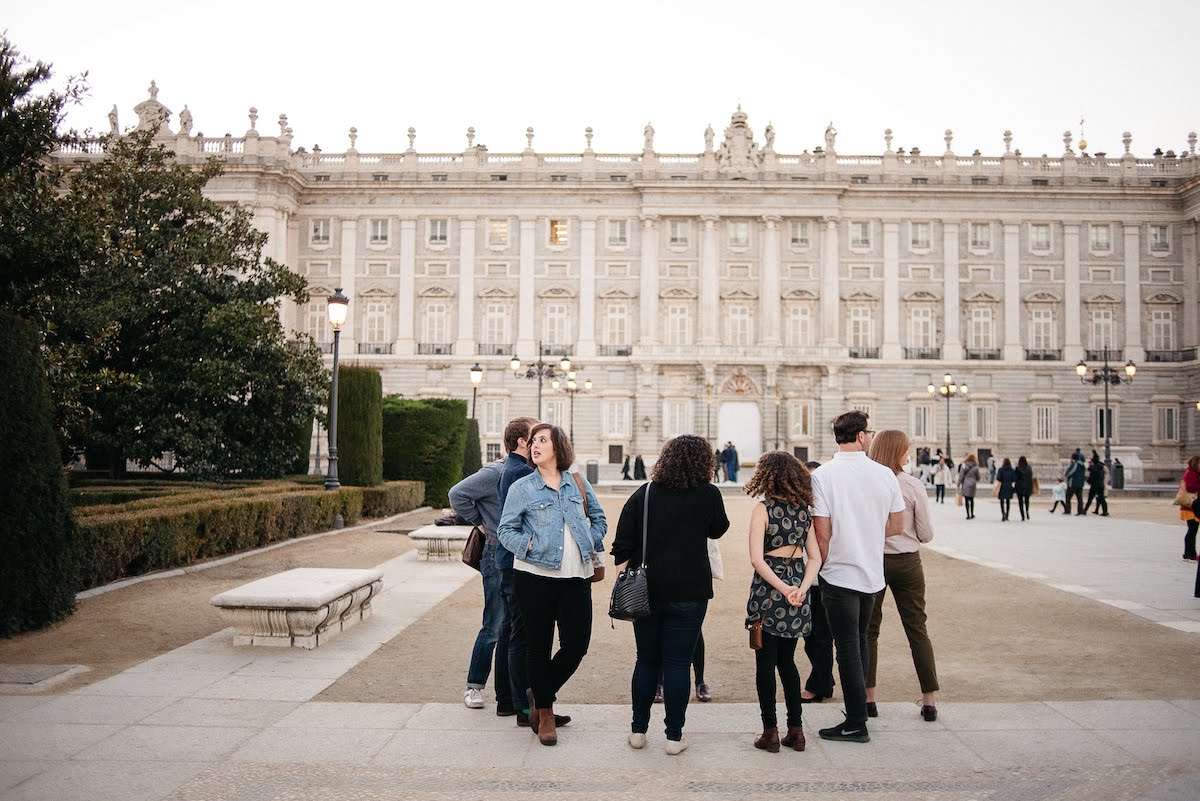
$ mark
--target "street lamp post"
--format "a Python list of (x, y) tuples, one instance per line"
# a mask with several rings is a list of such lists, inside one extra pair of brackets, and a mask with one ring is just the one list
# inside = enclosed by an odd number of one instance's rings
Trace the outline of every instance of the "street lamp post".
[(782, 444), (780, 438), (780, 422), (781, 396), (780, 396), (777, 388), (774, 400), (775, 408), (775, 450), (782, 450)]
[(538, 347), (538, 360), (524, 369), (523, 373), (521, 360), (514, 354), (510, 363), (510, 368), (515, 376), (520, 376), (531, 380), (536, 379), (538, 383), (537, 402), (537, 418), (542, 419), (542, 392), (544, 379), (552, 379), (571, 370), (571, 359), (564, 355), (557, 364), (545, 362), (543, 358), (545, 354), (543, 345), (539, 340)]
[(1102, 384), (1104, 388), (1104, 412), (1102, 423), (1104, 438), (1104, 462), (1106, 471), (1111, 475), (1111, 411), (1109, 397), (1109, 387), (1131, 382), (1136, 374), (1136, 365), (1130, 360), (1123, 366), (1123, 371), (1111, 366), (1108, 358), (1109, 352), (1106, 347), (1102, 352), (1103, 366), (1096, 368), (1092, 368), (1089, 376), (1089, 366), (1082, 360), (1076, 365), (1075, 370), (1083, 384)]
[(573, 427), (574, 415), (574, 404), (575, 396), (581, 392), (589, 392), (592, 388), (592, 381), (586, 378), (581, 388), (576, 380), (576, 371), (568, 370), (566, 376), (567, 380), (564, 386), (560, 380), (556, 378), (551, 383), (552, 389), (565, 392), (569, 398), (569, 436), (573, 444), (575, 440)]
[(947, 420), (946, 427), (946, 445), (945, 456), (948, 460), (952, 458), (951, 441), (951, 434), (950, 429), (951, 425), (950, 400), (957, 395), (965, 395), (969, 392), (966, 384), (955, 384), (950, 373), (946, 373), (943, 377), (943, 383), (939, 386), (934, 385), (931, 381), (926, 388), (931, 397), (937, 399), (944, 399), (946, 403)]
[[(337, 287), (334, 294), (327, 298), (327, 308), (328, 318), (334, 331), (332, 373), (329, 407), (329, 438), (328, 469), (324, 486), (325, 490), (338, 490), (341, 486), (338, 478), (337, 423), (338, 383), (338, 370), (340, 331), (347, 318), (349, 298), (343, 293), (341, 287)], [(335, 514), (334, 528), (341, 528), (344, 522), (340, 510)]]
[(478, 388), (483, 378), (483, 368), (477, 363), (470, 368), (470, 379), (472, 386), (472, 398), (471, 415), (472, 419), (476, 419), (476, 410), (477, 394)]

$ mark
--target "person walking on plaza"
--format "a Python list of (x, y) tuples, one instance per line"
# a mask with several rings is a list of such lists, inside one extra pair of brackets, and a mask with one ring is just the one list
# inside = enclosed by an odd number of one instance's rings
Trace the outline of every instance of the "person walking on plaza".
[(1193, 503), (1200, 495), (1200, 456), (1193, 456), (1187, 461), (1187, 466), (1181, 479), (1177, 497), (1186, 500), (1189, 494), (1192, 501), (1180, 505), (1180, 519), (1185, 523), (1184, 550), (1182, 559), (1187, 560), (1197, 560), (1197, 532), (1200, 527), (1200, 520), (1194, 511)]
[(1082, 489), (1086, 481), (1086, 470), (1083, 454), (1077, 449), (1066, 469), (1065, 474), (1067, 489), (1064, 514), (1070, 514), (1072, 497), (1075, 499), (1076, 516), (1084, 515)]
[(869, 656), (867, 634), (876, 594), (884, 587), (883, 554), (885, 537), (903, 533), (905, 505), (895, 473), (866, 457), (874, 433), (868, 430), (867, 414), (857, 410), (841, 414), (832, 425), (839, 452), (812, 474), (813, 500), (813, 529), (824, 561), (821, 570), (822, 599), (836, 646), (836, 656), (847, 715), (845, 722), (818, 732), (823, 739), (868, 742), (865, 678)]
[(622, 467), (622, 479), (627, 481), (632, 479), (630, 472), (630, 457), (626, 453)]
[(868, 632), (869, 658), (866, 686), (868, 716), (878, 716), (875, 701), (879, 633), (882, 621), (882, 607), (886, 589), (890, 589), (906, 635), (922, 693), (921, 717), (931, 722), (937, 719), (935, 694), (939, 688), (932, 645), (926, 629), (925, 594), (925, 580), (919, 551), (920, 544), (931, 541), (934, 533), (929, 512), (927, 494), (923, 483), (901, 471), (910, 445), (907, 435), (900, 431), (886, 430), (876, 435), (870, 449), (869, 457), (895, 472), (905, 504), (903, 534), (886, 538), (884, 546), (884, 575), (886, 587), (877, 594)]
[[(801, 683), (795, 660), (796, 643), (812, 631), (812, 613), (807, 597), (822, 563), (816, 536), (810, 537), (812, 492), (811, 479), (805, 466), (787, 452), (773, 451), (760, 456), (754, 474), (745, 487), (746, 494), (763, 498), (752, 510), (749, 533), (750, 562), (754, 569), (747, 606), (746, 625), (761, 631), (761, 647), (755, 651), (755, 681), (763, 729), (753, 746), (776, 754), (782, 746), (802, 751), (807, 747), (802, 725)], [(787, 733), (780, 738), (777, 719), (776, 672), (782, 685), (787, 715)]]
[[(801, 703), (820, 703), (832, 696), (835, 684), (833, 672), (834, 662), (834, 647), (832, 635), (822, 601), (819, 574), (808, 593), (812, 625), (811, 631), (804, 639), (804, 651), (810, 665), (810, 670), (801, 694)], [(821, 465), (816, 461), (809, 461), (804, 464), (810, 474)]]
[(974, 453), (968, 453), (959, 467), (957, 486), (959, 492), (963, 498), (967, 520), (974, 519), (974, 504), (977, 486), (980, 476), (980, 470)]
[(937, 464), (933, 467), (933, 481), (935, 489), (935, 498), (936, 502), (944, 504), (945, 494), (945, 487), (950, 481), (950, 470), (944, 458), (939, 456)]
[(997, 471), (997, 467), (995, 458), (992, 454), (987, 457), (987, 466), (989, 483), (994, 483)]
[(475, 640), (468, 669), (464, 703), (468, 708), (479, 709), (484, 707), (482, 692), (491, 671), (493, 655), (495, 651), (495, 690), (497, 714), (501, 716), (515, 714), (508, 665), (507, 647), (502, 651), (496, 647), (504, 617), (501, 589), (501, 572), (495, 557), (497, 543), (496, 532), (501, 511), (498, 487), (504, 464), (500, 459), (485, 466), (456, 484), (447, 493), (453, 511), (474, 526), (483, 525), (485, 542), (479, 566), (483, 583), (484, 603), (481, 627)]
[(706, 544), (721, 537), (730, 527), (720, 491), (710, 482), (714, 459), (706, 439), (684, 434), (668, 441), (655, 464), (650, 482), (639, 487), (626, 502), (618, 521), (611, 550), (618, 574), (629, 564), (646, 564), (652, 613), (632, 622), (637, 654), (631, 681), (632, 715), (629, 745), (636, 749), (644, 748), (657, 686), (661, 675), (665, 716), (666, 753), (676, 756), (687, 748), (682, 735), (691, 688), (690, 671), (709, 601), (713, 596), (713, 580)]
[(1035, 481), (1032, 470), (1025, 456), (1021, 455), (1015, 469), (1015, 492), (1018, 502), (1018, 506), (1022, 521), (1028, 520), (1030, 515), (1030, 499), (1034, 491)]
[(1087, 500), (1083, 508), (1084, 514), (1088, 513), (1094, 499), (1096, 503), (1095, 515), (1109, 516), (1105, 490), (1106, 473), (1105, 467), (1098, 454), (1093, 452), (1092, 459), (1087, 469), (1087, 483), (1089, 490)]
[(634, 461), (634, 480), (639, 480), (643, 481), (647, 479), (647, 475), (643, 458), (641, 454), (637, 454)]
[(1057, 510), (1058, 505), (1061, 503), (1066, 510), (1068, 505), (1066, 499), (1067, 485), (1065, 479), (1061, 477), (1052, 487), (1052, 497), (1053, 503), (1050, 512), (1053, 515)]
[(1002, 522), (1008, 521), (1010, 516), (1012, 498), (1015, 492), (1016, 473), (1008, 457), (1003, 459), (1002, 465), (995, 473), (994, 481), (998, 483), (998, 489), (997, 496), (999, 500), (1002, 517)]
[[(591, 585), (597, 569), (602, 567), (603, 539), (607, 529), (606, 517), (589, 483), (569, 472), (575, 456), (569, 439), (560, 427), (541, 422), (530, 429), (529, 458), (536, 470), (512, 484), (507, 494), (497, 534), (502, 545), (515, 554), (513, 583), (525, 622), (527, 667), (533, 703), (529, 723), (543, 745), (557, 744), (557, 723), (553, 709), (557, 694), (578, 668), (590, 644), (592, 618)], [(556, 628), (560, 649), (552, 655)]]

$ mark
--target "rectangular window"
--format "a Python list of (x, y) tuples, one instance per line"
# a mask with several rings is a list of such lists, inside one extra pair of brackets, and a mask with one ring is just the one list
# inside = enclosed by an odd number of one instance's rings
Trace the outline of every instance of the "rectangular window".
[(1107, 252), (1111, 250), (1111, 226), (1093, 224), (1089, 226), (1090, 240), (1090, 246), (1092, 251), (1101, 252)]
[(1159, 442), (1175, 442), (1179, 441), (1178, 410), (1177, 406), (1160, 406), (1156, 408), (1155, 420), (1156, 424), (1155, 439)]
[(793, 247), (806, 247), (810, 245), (809, 222), (805, 221), (792, 221), (790, 224), (790, 245)]
[(1030, 309), (1030, 347), (1035, 350), (1054, 350), (1056, 346), (1056, 333), (1052, 309), (1043, 307)]
[(568, 176), (564, 174), (553, 174), (550, 176), (551, 182), (566, 182)]
[(850, 244), (852, 248), (869, 249), (871, 246), (871, 226), (869, 222), (851, 222), (851, 240)]
[(629, 323), (629, 306), (624, 303), (609, 303), (605, 310), (603, 328), (604, 344), (611, 346), (623, 346), (630, 344)]
[(430, 301), (425, 305), (424, 328), (424, 343), (445, 343), (449, 342), (448, 333), (448, 313), (446, 301)]
[(811, 400), (793, 401), (789, 406), (789, 428), (792, 438), (811, 438), (814, 432), (813, 417), (814, 406)]
[(1058, 404), (1034, 404), (1032, 408), (1033, 424), (1033, 441), (1040, 443), (1056, 443), (1058, 439)]
[(996, 408), (992, 405), (972, 405), (970, 418), (971, 422), (970, 439), (977, 441), (991, 442), (995, 441), (995, 426)]
[(919, 306), (911, 308), (910, 317), (910, 329), (909, 346), (915, 348), (932, 348), (934, 336), (932, 309), (926, 306)]
[(690, 308), (686, 305), (677, 303), (667, 306), (667, 344), (671, 346), (681, 346), (690, 345), (692, 340), (691, 329)]
[(568, 221), (564, 219), (551, 219), (549, 222), (549, 236), (548, 241), (551, 246), (565, 246), (569, 244), (568, 237)]
[(609, 247), (624, 247), (628, 246), (628, 220), (610, 220), (607, 222), (608, 244)]
[(917, 404), (911, 407), (911, 414), (910, 429), (913, 439), (920, 440), (926, 440), (934, 438), (933, 423), (933, 407), (928, 404)]
[(1030, 249), (1036, 251), (1049, 251), (1051, 248), (1051, 229), (1049, 224), (1030, 224)]
[(503, 448), (501, 443), (490, 442), (486, 444), (486, 461), (489, 463), (500, 460), (503, 456)]
[(547, 345), (570, 345), (568, 330), (569, 326), (568, 305), (561, 303), (549, 303), (544, 306), (544, 317), (543, 340)]
[(431, 245), (446, 245), (448, 242), (448, 235), (449, 221), (446, 219), (432, 219), (428, 221), (428, 243)]
[(970, 223), (969, 235), (970, 249), (975, 250), (987, 251), (991, 249), (992, 244), (991, 229), (991, 223)]
[(436, 182), (444, 182), (448, 181), (448, 174), (444, 173), (435, 173), (431, 175), (431, 181)]
[(911, 248), (915, 250), (926, 250), (930, 248), (931, 224), (927, 222), (916, 222), (910, 223), (911, 243)]
[(728, 223), (729, 239), (729, 246), (734, 248), (749, 247), (749, 223), (745, 221), (733, 221)]
[(493, 436), (498, 437), (503, 436), (503, 432), (507, 422), (506, 417), (506, 401), (502, 399), (483, 399), (482, 404), (483, 411), (482, 432), (483, 436)]
[(1106, 416), (1104, 407), (1095, 407), (1095, 440), (1102, 440), (1107, 436), (1111, 439), (1116, 439), (1115, 425), (1116, 421), (1116, 409), (1110, 407)]
[(330, 243), (331, 239), (331, 220), (327, 219), (317, 219), (312, 221), (311, 244), (316, 245), (326, 245)]
[(1095, 350), (1115, 349), (1116, 345), (1113, 312), (1111, 308), (1100, 308), (1091, 310), (1090, 343), (1090, 349)]
[(605, 403), (604, 412), (604, 437), (611, 439), (625, 439), (631, 435), (631, 404), (629, 400), (610, 400)]
[(316, 343), (323, 343), (329, 341), (329, 333), (331, 329), (328, 320), (327, 301), (323, 299), (308, 303), (306, 311), (306, 328), (309, 335)]
[(387, 245), (389, 241), (389, 220), (385, 219), (372, 219), (370, 222), (370, 244), (375, 245)]
[(388, 323), (390, 304), (386, 301), (370, 301), (365, 304), (364, 316), (364, 340), (369, 343), (384, 343), (389, 341), (389, 327)]
[(868, 348), (874, 346), (874, 332), (872, 311), (869, 307), (857, 306), (849, 309), (848, 326), (848, 345), (852, 348)]
[(791, 347), (805, 347), (812, 345), (812, 322), (811, 309), (806, 306), (790, 306), (787, 310), (785, 336), (786, 344)]
[(553, 425), (559, 426), (560, 428), (567, 429), (569, 422), (567, 416), (567, 405), (566, 401), (562, 399), (551, 398), (543, 400), (544, 412), (543, 420)]
[(484, 316), (483, 340), (484, 344), (506, 345), (511, 343), (510, 332), (510, 312), (508, 303), (488, 302), (485, 307)]
[(669, 224), (669, 245), (679, 247), (686, 247), (689, 242), (689, 223), (685, 220), (671, 220)]
[(970, 328), (969, 335), (970, 349), (993, 349), (992, 312), (991, 308), (972, 308), (970, 314)]
[(1150, 250), (1153, 252), (1166, 252), (1170, 250), (1169, 233), (1169, 227), (1165, 225), (1152, 225), (1150, 228)]
[(488, 220), (488, 246), (508, 246), (508, 220), (493, 220)]
[(1175, 350), (1175, 330), (1173, 309), (1154, 309), (1151, 314), (1151, 350)]
[(741, 304), (729, 305), (727, 312), (726, 345), (745, 347), (752, 344), (751, 311), (748, 306)]
[(666, 400), (664, 404), (664, 426), (663, 437), (669, 438), (684, 434), (694, 434), (692, 418), (692, 400)]

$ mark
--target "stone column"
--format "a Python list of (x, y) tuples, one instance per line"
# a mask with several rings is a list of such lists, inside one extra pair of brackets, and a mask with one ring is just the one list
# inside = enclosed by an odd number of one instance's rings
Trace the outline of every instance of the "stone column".
[(779, 225), (781, 218), (774, 216), (763, 217), (765, 227), (759, 297), (759, 343), (764, 346), (777, 347), (781, 345), (781, 317), (780, 234)]
[(641, 248), (639, 274), (639, 300), (640, 314), (638, 343), (642, 347), (649, 347), (658, 343), (659, 323), (659, 264), (658, 260), (659, 244), (658, 218), (651, 215), (641, 217)]
[(1183, 293), (1184, 301), (1182, 313), (1183, 325), (1181, 348), (1192, 348), (1200, 345), (1200, 331), (1198, 331), (1197, 316), (1200, 312), (1200, 286), (1198, 282), (1200, 267), (1197, 250), (1197, 239), (1200, 220), (1189, 220), (1181, 223), (1182, 245)]
[(719, 291), (719, 266), (717, 232), (716, 225), (719, 217), (706, 215), (701, 218), (704, 224), (699, 279), (700, 290), (699, 317), (699, 345), (706, 346), (719, 345), (721, 341), (719, 325), (721, 315)]
[(1137, 362), (1143, 362), (1145, 358), (1142, 335), (1142, 307), (1140, 285), (1140, 224), (1124, 224), (1124, 242), (1125, 302), (1124, 306), (1125, 322), (1124, 357)]
[(882, 359), (890, 361), (899, 360), (902, 356), (900, 340), (899, 252), (899, 223), (884, 221), (883, 226), (883, 339), (881, 355)]
[[(285, 237), (282, 246), (284, 261), (292, 271), (298, 271), (300, 264), (298, 252), (298, 244), (300, 240), (300, 220), (297, 216), (286, 213), (283, 222)], [(308, 332), (307, 311), (301, 312), (301, 307), (297, 307), (293, 317), (296, 329), (303, 332)]]
[(416, 351), (415, 328), (417, 313), (415, 279), (416, 219), (401, 219), (399, 224), (400, 232), (399, 237), (400, 267), (397, 339), (393, 352), (398, 355), (413, 355)]
[(517, 318), (518, 324), (516, 347), (517, 354), (527, 360), (532, 356), (535, 361), (537, 357), (536, 349), (537, 345), (534, 334), (534, 279), (536, 228), (536, 219), (522, 217), (519, 221), (520, 231), (519, 256), (519, 276)]
[(353, 219), (342, 220), (341, 233), (340, 264), (339, 262), (340, 284), (344, 293), (350, 300), (347, 319), (342, 329), (339, 346), (342, 354), (348, 356), (356, 353), (356, 347), (359, 321), (362, 319), (359, 313), (360, 300), (356, 295), (357, 243), (357, 220)]
[(944, 256), (943, 273), (943, 339), (942, 358), (947, 361), (956, 361), (963, 359), (963, 347), (961, 333), (961, 324), (959, 274), (960, 270), (959, 259), (960, 248), (959, 237), (959, 223), (943, 223), (943, 252)]
[(1024, 357), (1020, 332), (1021, 309), (1020, 280), (1019, 223), (1004, 222), (1003, 226), (1004, 232), (1004, 343), (1001, 355), (1005, 361), (1021, 362)]
[(594, 357), (596, 353), (596, 227), (597, 223), (595, 218), (581, 218), (580, 255), (579, 314), (579, 332), (574, 354), (583, 357)]
[(459, 226), (459, 272), (457, 336), (454, 352), (460, 356), (475, 356), (474, 330), (475, 310), (475, 270), (476, 220), (472, 218), (463, 218), (458, 220)]
[(1080, 315), (1081, 311), (1080, 290), (1081, 281), (1080, 266), (1080, 229), (1078, 224), (1064, 224), (1063, 229), (1064, 255), (1064, 305), (1063, 318), (1065, 331), (1063, 353), (1063, 360), (1072, 364), (1083, 358), (1082, 333)]
[(820, 281), (821, 307), (822, 347), (835, 348), (840, 347), (840, 287), (839, 272), (840, 268), (838, 218), (826, 218), (824, 237), (821, 249), (821, 276)]

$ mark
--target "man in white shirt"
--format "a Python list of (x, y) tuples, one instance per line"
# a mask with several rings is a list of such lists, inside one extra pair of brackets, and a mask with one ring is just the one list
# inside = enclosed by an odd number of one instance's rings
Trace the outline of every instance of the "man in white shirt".
[(813, 472), (813, 529), (824, 560), (820, 573), (822, 600), (836, 647), (836, 656), (846, 709), (846, 721), (818, 732), (823, 739), (868, 743), (865, 679), (868, 654), (867, 633), (874, 606), (874, 595), (884, 588), (883, 557), (885, 537), (903, 533), (905, 506), (897, 478), (891, 470), (867, 457), (874, 431), (869, 430), (867, 414), (857, 410), (842, 414), (834, 421), (833, 430), (839, 449), (834, 458)]

